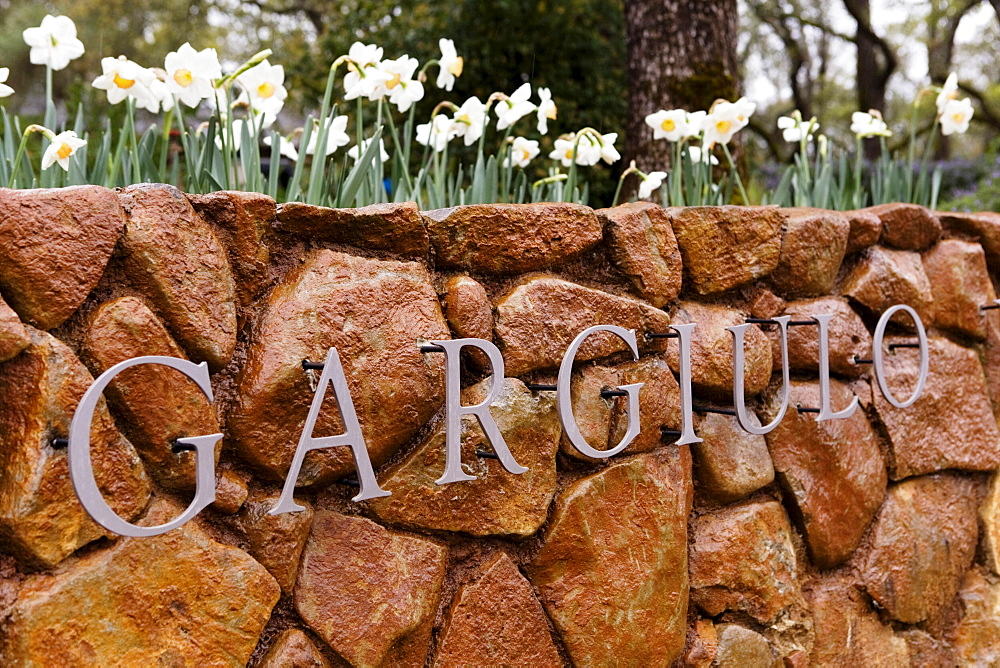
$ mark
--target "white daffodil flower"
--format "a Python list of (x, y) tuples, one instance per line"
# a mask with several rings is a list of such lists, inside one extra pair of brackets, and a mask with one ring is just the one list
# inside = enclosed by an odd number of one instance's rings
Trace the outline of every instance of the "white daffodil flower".
[(442, 88), (448, 91), (452, 91), (456, 78), (461, 75), (464, 67), (464, 62), (463, 58), (457, 55), (453, 40), (442, 38), (438, 40), (442, 56), (439, 60), (439, 72), (436, 82), (437, 88)]
[(815, 133), (820, 127), (815, 116), (808, 121), (804, 121), (800, 112), (796, 110), (791, 116), (783, 116), (778, 118), (777, 122), (777, 126), (782, 132), (784, 140), (788, 142), (795, 143), (801, 142), (803, 138), (811, 142), (814, 138)]
[(548, 120), (555, 120), (557, 117), (557, 109), (556, 105), (552, 99), (550, 89), (548, 88), (538, 88), (537, 91), (540, 101), (536, 110), (537, 116), (537, 126), (539, 133), (543, 135), (547, 134), (548, 130), (547, 124)]
[(519, 136), (514, 138), (510, 148), (509, 152), (504, 161), (504, 166), (509, 168), (515, 166), (524, 168), (540, 153), (539, 141), (526, 139), (527, 138)]
[(69, 158), (80, 148), (87, 144), (86, 140), (79, 138), (74, 131), (66, 131), (56, 135), (50, 139), (51, 143), (46, 149), (42, 157), (41, 166), (43, 170), (49, 169), (53, 164), (58, 163), (67, 173), (69, 169)]
[(601, 148), (594, 137), (587, 132), (578, 138), (574, 132), (554, 140), (554, 149), (549, 155), (549, 159), (559, 160), (564, 167), (569, 167), (573, 162), (574, 150), (576, 154), (576, 164), (583, 166), (592, 166), (601, 160)]
[(717, 143), (727, 145), (736, 133), (748, 124), (750, 115), (754, 112), (756, 105), (745, 98), (741, 98), (736, 102), (720, 101), (716, 102), (703, 121), (702, 127), (705, 145), (709, 146)]
[(387, 95), (390, 102), (397, 105), (400, 112), (406, 112), (411, 105), (424, 97), (424, 88), (421, 82), (413, 78), (419, 63), (415, 58), (404, 55), (394, 60), (384, 60), (379, 64), (378, 69), (389, 76), (388, 80), (379, 84), (379, 90), (375, 91), (376, 99)]
[(263, 116), (262, 127), (269, 127), (281, 110), (287, 97), (287, 91), (284, 86), (284, 71), (282, 65), (272, 65), (265, 59), (238, 76), (236, 80), (244, 91), (236, 100), (237, 103), (248, 103), (254, 114)]
[[(351, 147), (348, 151), (347, 155), (352, 158), (355, 162), (359, 161), (361, 156), (371, 143), (372, 139), (367, 139), (361, 142), (360, 149), (358, 145), (356, 145)], [(381, 138), (379, 141), (379, 151), (380, 159), (383, 164), (389, 160), (389, 156), (384, 147), (384, 142)]]
[(4, 83), (7, 81), (9, 74), (9, 68), (0, 68), (0, 98), (7, 97), (14, 93), (14, 89)]
[(184, 104), (192, 108), (196, 107), (202, 100), (212, 98), (214, 91), (213, 81), (222, 78), (222, 71), (216, 50), (210, 47), (197, 52), (189, 43), (185, 43), (177, 51), (171, 52), (165, 57), (166, 84), (168, 91)]
[[(279, 147), (279, 154), (293, 161), (297, 161), (299, 157), (298, 152), (292, 140), (284, 136), (278, 135)], [(262, 141), (266, 146), (271, 147), (272, 145), (272, 140), (270, 135), (266, 135)]]
[(375, 45), (368, 45), (356, 42), (349, 48), (348, 59), (348, 71), (344, 78), (345, 94), (345, 100), (351, 100), (360, 97), (366, 97), (374, 101), (380, 99), (385, 91), (383, 85), (391, 79), (392, 75), (379, 69), (384, 49)]
[(686, 114), (687, 128), (683, 139), (690, 139), (700, 137), (703, 130), (702, 130), (707, 113), (705, 110), (695, 111)]
[(136, 100), (137, 107), (145, 108), (157, 104), (150, 87), (156, 76), (149, 70), (128, 59), (124, 55), (117, 58), (106, 57), (101, 59), (102, 74), (93, 81), (92, 86), (106, 92), (109, 103), (117, 104), (130, 97)]
[(524, 116), (536, 110), (536, 106), (529, 101), (531, 90), (529, 83), (524, 83), (509, 97), (498, 102), (495, 107), (495, 112), (498, 119), (497, 124), (497, 130), (503, 130), (512, 125)]
[(69, 17), (45, 15), (40, 26), (26, 29), (22, 33), (24, 41), (30, 48), (29, 59), (32, 64), (49, 66), (52, 70), (61, 70), (68, 66), (69, 62), (83, 55), (85, 50), (83, 44), (77, 37), (77, 32), (75, 24)]
[[(234, 151), (239, 152), (242, 146), (244, 127), (247, 131), (251, 139), (255, 139), (259, 134), (262, 127), (258, 119), (251, 120), (239, 118), (232, 121), (232, 142)], [(223, 135), (228, 143), (230, 138), (224, 122), (223, 125), (217, 129), (214, 139), (216, 147), (221, 151), (223, 147)]]
[(455, 136), (455, 123), (444, 114), (436, 114), (429, 123), (418, 125), (416, 129), (416, 141), (422, 145), (429, 146), (436, 152), (440, 152), (444, 150), (448, 143)]
[(938, 116), (943, 115), (946, 104), (950, 101), (957, 99), (958, 93), (958, 81), (956, 73), (950, 73), (936, 99), (936, 104)]
[(697, 164), (707, 162), (713, 166), (719, 165), (718, 159), (713, 155), (711, 151), (704, 150), (700, 147), (696, 146), (690, 146), (687, 150), (690, 161)]
[(638, 199), (642, 200), (650, 197), (661, 185), (667, 174), (661, 171), (654, 171), (647, 174), (639, 184), (638, 193)]
[(971, 101), (968, 97), (960, 101), (958, 100), (949, 100), (945, 105), (939, 120), (941, 124), (941, 131), (944, 136), (949, 136), (953, 134), (963, 134), (967, 131), (974, 112)]
[(155, 71), (150, 71), (152, 78), (148, 86), (149, 94), (144, 101), (137, 98), (136, 107), (145, 109), (154, 114), (160, 113), (161, 107), (164, 112), (168, 112), (174, 107), (174, 99), (165, 82), (156, 77)]
[(607, 164), (612, 164), (621, 158), (620, 154), (614, 146), (614, 144), (618, 137), (617, 133), (610, 133), (601, 135), (601, 141), (599, 145), (599, 151), (600, 159), (604, 160)]
[[(325, 153), (326, 156), (332, 155), (339, 147), (343, 147), (350, 143), (349, 137), (346, 131), (348, 120), (348, 116), (342, 115), (330, 119), (327, 125), (327, 131)], [(319, 140), (319, 124), (318, 120), (314, 120), (314, 125), (309, 141), (305, 150), (306, 155), (315, 155), (317, 143)]]
[(454, 113), (451, 129), (454, 137), (463, 137), (465, 146), (470, 146), (480, 138), (489, 122), (486, 105), (480, 101), (478, 97), (472, 96)]
[(672, 110), (660, 110), (645, 117), (645, 123), (653, 129), (653, 138), (676, 142), (687, 138), (689, 130), (688, 125), (688, 113), (680, 108)]
[(888, 127), (877, 111), (873, 110), (869, 113), (857, 111), (852, 114), (852, 123), (850, 127), (851, 132), (860, 138), (865, 138), (878, 136), (887, 137), (892, 136), (892, 132)]

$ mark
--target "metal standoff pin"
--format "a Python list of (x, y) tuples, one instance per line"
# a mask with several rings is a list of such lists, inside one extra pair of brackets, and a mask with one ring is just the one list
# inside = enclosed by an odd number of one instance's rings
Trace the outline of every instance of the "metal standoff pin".
[[(771, 319), (765, 319), (748, 317), (744, 320), (747, 324), (770, 325), (777, 325), (778, 321)], [(798, 320), (800, 321), (790, 320), (787, 324), (787, 326), (809, 326), (818, 325), (818, 322), (814, 320)]]
[(445, 352), (444, 347), (436, 345), (420, 345), (420, 353), (441, 353)]
[(489, 459), (499, 460), (499, 457), (494, 453), (485, 450), (477, 449), (475, 453), (477, 457)]
[(68, 447), (69, 443), (68, 438), (53, 438), (51, 441), (51, 447), (54, 449), (64, 449)]
[(537, 384), (526, 384), (526, 388), (532, 392), (549, 391), (557, 391), (557, 385)]
[(868, 364), (873, 364), (873, 359), (866, 359), (858, 358), (856, 354), (853, 358), (853, 363), (857, 365)]
[(661, 437), (671, 439), (676, 439), (681, 437), (682, 433), (681, 431), (669, 429), (661, 427)]
[(889, 352), (893, 352), (897, 349), (904, 349), (911, 348), (915, 349), (920, 348), (920, 343), (893, 343), (888, 345)]
[(324, 368), (325, 364), (321, 362), (312, 362), (307, 359), (302, 361), (301, 365), (304, 370), (321, 370)]
[(179, 439), (175, 438), (170, 441), (171, 449), (174, 454), (179, 454), (183, 452), (194, 451), (196, 450), (195, 446), (190, 444), (180, 443)]
[(648, 339), (666, 339), (679, 338), (680, 334), (676, 332), (662, 333), (655, 333), (647, 332), (644, 336)]
[(802, 406), (797, 404), (796, 409), (798, 413), (821, 413), (821, 409), (817, 408), (811, 408)]
[(338, 484), (342, 484), (351, 487), (360, 488), (360, 484), (357, 479), (353, 478), (346, 477), (340, 479), (336, 481)]
[(727, 409), (696, 405), (692, 407), (694, 412), (703, 413), (711, 413), (734, 416), (738, 415), (734, 409)]
[(628, 396), (628, 392), (621, 390), (615, 390), (606, 388), (601, 390), (601, 397), (605, 399), (616, 397), (623, 397)]
[(995, 304), (982, 305), (978, 308), (982, 311), (1000, 309), (1000, 304), (997, 304), (993, 303)]

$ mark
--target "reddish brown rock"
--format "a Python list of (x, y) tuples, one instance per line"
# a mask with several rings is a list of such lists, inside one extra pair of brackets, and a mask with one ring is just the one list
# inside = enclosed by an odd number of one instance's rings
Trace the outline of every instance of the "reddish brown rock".
[(730, 503), (743, 498), (773, 481), (775, 474), (765, 438), (745, 431), (738, 424), (736, 418), (719, 414), (705, 414), (696, 431), (703, 442), (692, 445), (696, 475), (700, 490), (722, 503)]
[[(144, 365), (121, 372), (107, 388), (106, 395), (125, 433), (141, 455), (153, 478), (169, 490), (194, 490), (196, 457), (193, 451), (173, 453), (171, 442), (179, 438), (220, 433), (215, 410), (195, 383), (176, 370), (160, 365)], [(102, 304), (92, 315), (82, 344), (82, 357), (96, 377), (117, 363), (133, 358), (150, 355), (187, 358), (159, 320), (139, 298), (124, 297)], [(215, 460), (217, 464), (222, 441), (216, 444)]]
[(195, 361), (207, 361), (213, 369), (220, 369), (230, 361), (236, 342), (236, 298), (233, 277), (223, 246), (210, 226), (201, 219), (181, 192), (171, 186), (148, 184), (128, 187), (119, 195), (128, 219), (121, 245), (129, 280), (152, 302), (174, 335)]
[(713, 618), (728, 609), (746, 612), (762, 623), (772, 622), (787, 608), (801, 603), (801, 594), (796, 572), (796, 559), (789, 522), (780, 504), (773, 501), (743, 503), (699, 516), (690, 523), (693, 539), (690, 545), (690, 572), (691, 600)]
[(538, 203), (534, 204), (477, 204), (422, 212), (438, 265), (445, 268), (459, 269), (488, 274), (512, 275), (554, 268), (600, 242), (602, 238), (602, 227), (592, 209), (581, 205), (562, 203)]
[(680, 248), (684, 267), (695, 291), (702, 295), (728, 290), (769, 274), (778, 266), (781, 244), (781, 232), (784, 216), (777, 207), (746, 207), (724, 206), (720, 207), (694, 207), (669, 209), (670, 220)]
[(30, 345), (30, 338), (26, 329), (16, 313), (0, 298), (0, 362), (8, 361)]
[(940, 219), (947, 230), (951, 233), (969, 236), (979, 240), (985, 252), (988, 265), (993, 270), (1000, 268), (1000, 213), (992, 212), (963, 213), (959, 212), (939, 212)]
[[(501, 394), (490, 410), (511, 453), (517, 462), (529, 470), (523, 474), (510, 474), (498, 460), (476, 456), (477, 451), (492, 453), (493, 449), (473, 416), (463, 418), (463, 470), (477, 480), (439, 485), (435, 481), (445, 473), (445, 425), (441, 422), (406, 459), (382, 475), (383, 487), (392, 492), (391, 496), (370, 500), (370, 507), (380, 520), (418, 528), (465, 532), (477, 536), (500, 534), (526, 536), (535, 533), (545, 520), (556, 488), (556, 457), (561, 429), (552, 393), (531, 393), (518, 379), (506, 378)], [(462, 404), (469, 405), (482, 402), (493, 383), (491, 377), (463, 391)]]
[[(668, 314), (635, 300), (616, 296), (555, 278), (537, 277), (521, 282), (497, 302), (496, 331), (504, 356), (507, 375), (518, 376), (534, 370), (558, 367), (568, 346), (576, 336), (589, 327), (608, 324), (635, 330), (640, 351), (658, 347), (648, 342), (645, 333), (667, 332), (670, 322)], [(624, 341), (610, 333), (600, 332), (588, 338), (579, 349), (576, 359), (583, 362), (629, 349)]]
[(59, 326), (80, 306), (99, 280), (125, 225), (124, 215), (114, 191), (99, 186), (77, 186), (57, 189), (11, 190), (0, 188), (0, 290), (6, 300), (25, 322), (46, 330)]
[(216, 498), (210, 507), (223, 514), (232, 515), (238, 512), (248, 498), (248, 485), (242, 476), (229, 469), (224, 469), (217, 472), (216, 481)]
[(276, 493), (256, 493), (246, 499), (238, 516), (239, 525), (247, 538), (247, 551), (270, 572), (285, 594), (291, 594), (295, 584), (300, 559), (313, 522), (314, 513), (310, 503), (301, 499), (296, 499), (297, 503), (304, 506), (304, 510), (273, 515), (267, 513), (277, 505), (280, 495)]
[[(893, 458), (891, 472), (893, 480), (945, 469), (989, 471), (1000, 465), (1000, 431), (994, 418), (981, 365), (975, 352), (957, 345), (944, 338), (933, 337), (929, 339), (929, 374), (921, 395), (913, 405), (907, 408), (895, 408), (884, 398), (875, 381), (871, 381), (875, 407), (891, 441)], [(897, 349), (894, 355), (886, 354), (885, 373), (887, 385), (898, 399), (907, 399), (915, 389), (919, 371), (919, 351), (914, 349)], [(909, 342), (909, 338), (886, 337), (886, 343)]]
[(996, 297), (986, 264), (985, 255), (981, 245), (947, 238), (922, 255), (924, 268), (930, 282), (934, 300), (933, 323), (938, 327), (979, 339), (985, 339), (987, 334), (987, 312), (980, 310), (981, 305), (991, 304)]
[[(31, 566), (52, 567), (80, 547), (106, 534), (105, 530), (94, 523), (78, 501), (70, 480), (66, 450), (53, 448), (53, 439), (67, 436), (73, 413), (93, 379), (69, 348), (46, 333), (30, 328), (31, 345), (18, 356), (0, 366), (0, 472), (0, 542), (4, 552), (13, 553), (21, 562)], [(92, 462), (97, 483), (110, 506), (121, 516), (130, 520), (138, 515), (146, 505), (150, 494), (149, 483), (139, 457), (131, 446), (118, 432), (102, 400), (96, 409), (91, 431)]]
[[(814, 414), (796, 412), (796, 406), (820, 407), (820, 390), (818, 382), (792, 381), (789, 409), (784, 418), (766, 437), (775, 469), (797, 510), (813, 562), (821, 569), (831, 568), (846, 560), (854, 551), (884, 498), (887, 482), (886, 470), (876, 433), (860, 408), (849, 418), (817, 422)], [(842, 411), (855, 398), (848, 386), (833, 380), (830, 387), (832, 408)], [(779, 407), (778, 397), (774, 396), (765, 411), (769, 422), (775, 416)]]
[(467, 276), (456, 276), (449, 279), (445, 287), (445, 314), (449, 324), (460, 338), (476, 338), (492, 340), (493, 330), (493, 321), (492, 306), (485, 289), (480, 283)]
[[(602, 389), (616, 387), (622, 384), (620, 371), (612, 367), (590, 365), (581, 368), (574, 373), (570, 390), (573, 413), (577, 426), (586, 442), (596, 449), (603, 450), (608, 449), (610, 422), (615, 402), (614, 398), (605, 398), (601, 396)], [(560, 450), (568, 456), (587, 461), (594, 460), (579, 452), (572, 444), (564, 433), (560, 445)]]
[(1000, 471), (992, 475), (988, 493), (979, 510), (983, 531), (983, 545), (986, 565), (996, 574), (1000, 576)]
[(901, 668), (909, 666), (909, 656), (906, 642), (894, 635), (891, 627), (884, 625), (865, 597), (847, 578), (840, 576), (831, 576), (815, 580), (806, 591), (806, 596), (811, 608), (815, 633), (815, 640), (811, 656), (811, 664), (819, 666), (897, 666)]
[[(912, 307), (926, 324), (930, 321), (933, 305), (933, 295), (919, 255), (914, 252), (889, 250), (874, 246), (861, 254), (857, 262), (844, 279), (840, 289), (843, 294), (855, 300), (874, 313), (880, 314), (895, 304), (905, 304)], [(906, 314), (897, 314), (892, 320), (909, 324)]]
[(277, 228), (282, 231), (292, 233), (305, 238), (346, 244), (370, 250), (389, 251), (409, 258), (427, 258), (429, 251), (428, 235), (416, 204), (412, 202), (393, 204), (376, 204), (359, 208), (329, 208), (294, 202), (279, 205), (277, 213)]
[(995, 416), (1000, 420), (1000, 314), (995, 311), (989, 311), (987, 317), (987, 337), (980, 350), (981, 359), (986, 380), (989, 395)]
[[(623, 452), (628, 454), (651, 451), (664, 443), (661, 429), (677, 430), (680, 426), (680, 388), (667, 363), (661, 357), (648, 357), (637, 361), (624, 363), (616, 368), (621, 374), (621, 385), (643, 383), (639, 396), (639, 422), (641, 431)], [(623, 439), (628, 429), (627, 399), (615, 399), (610, 425), (608, 446), (613, 447)]]
[(306, 546), (294, 595), (295, 607), (302, 618), (331, 648), (352, 665), (378, 666), (423, 665), (428, 651), (431, 630), (444, 579), (447, 553), (445, 548), (433, 542), (390, 531), (366, 519), (341, 515), (331, 511), (321, 510), (316, 512), (313, 528)]
[[(791, 316), (792, 321), (810, 321), (813, 315), (829, 314), (833, 316), (829, 322), (828, 337), (828, 357), (831, 373), (849, 378), (859, 378), (865, 371), (865, 367), (854, 362), (855, 356), (859, 359), (871, 358), (872, 338), (860, 316), (843, 299), (834, 297), (821, 297), (816, 299), (798, 301), (789, 303), (784, 311), (784, 315)], [(788, 327), (787, 332), (789, 366), (791, 370), (819, 376), (819, 342), (818, 325)], [(773, 328), (771, 332), (773, 365), (780, 370), (781, 352), (777, 330)]]
[(783, 297), (794, 298), (816, 296), (831, 292), (845, 254), (851, 225), (846, 216), (836, 212), (817, 209), (794, 208), (783, 211), (787, 216), (782, 237), (779, 263), (771, 274), (770, 282)]
[[(675, 313), (672, 325), (696, 323), (692, 336), (691, 351), (692, 384), (696, 392), (701, 392), (720, 399), (732, 401), (734, 335), (725, 328), (745, 324), (745, 316), (738, 311), (721, 306), (682, 301)], [(756, 326), (751, 326), (744, 336), (745, 367), (744, 388), (747, 397), (760, 393), (769, 383), (772, 370), (772, 360), (770, 344), (767, 336)], [(667, 351), (666, 358), (672, 369), (679, 373), (680, 362), (678, 344), (672, 339)]]
[(771, 318), (775, 316), (780, 315), (786, 306), (786, 301), (766, 288), (758, 287), (751, 292), (747, 300), (747, 309), (751, 316), (757, 318)]
[(739, 666), (749, 668), (773, 668), (775, 659), (770, 645), (765, 637), (745, 627), (735, 624), (721, 624), (716, 627), (718, 635), (718, 648), (715, 663), (720, 666)]
[(869, 210), (857, 210), (843, 212), (850, 222), (850, 231), (847, 244), (846, 254), (852, 254), (874, 245), (878, 242), (882, 234), (882, 221), (876, 214)]
[(611, 256), (618, 267), (632, 282), (639, 295), (656, 307), (661, 307), (676, 298), (681, 288), (682, 268), (680, 251), (666, 210), (649, 202), (635, 202), (608, 209), (598, 210), (597, 214), (609, 232)]
[(933, 474), (909, 479), (892, 486), (858, 555), (856, 562), (866, 591), (892, 619), (912, 624), (936, 618), (951, 601), (958, 589), (962, 576), (972, 563), (977, 543), (976, 486), (974, 480), (951, 474)]
[[(193, 522), (158, 536), (120, 540), (109, 547), (67, 562), (55, 572), (28, 579), (6, 620), (0, 641), (0, 663), (7, 665), (244, 665), (249, 658), (279, 596), (278, 586), (262, 567), (240, 550), (214, 541)], [(160, 524), (177, 515), (181, 510), (164, 502), (156, 503), (143, 523)]]
[[(428, 271), (421, 264), (367, 259), (322, 249), (309, 255), (302, 266), (269, 294), (265, 310), (254, 329), (246, 357), (237, 377), (237, 399), (228, 416), (229, 437), (239, 455), (275, 479), (284, 480), (300, 437), (314, 393), (300, 363), (304, 360), (323, 361), (329, 347), (337, 347), (373, 465), (379, 466), (416, 433), (441, 406), (444, 396), (444, 356), (426, 355), (419, 351), (419, 341), (450, 338)], [(355, 469), (350, 448), (336, 447), (308, 453), (298, 483), (306, 485), (331, 481)], [(331, 388), (327, 388), (327, 400), (314, 431), (315, 436), (343, 433)]]
[(962, 611), (961, 621), (949, 634), (949, 639), (954, 647), (956, 663), (963, 666), (993, 666), (1000, 665), (1000, 584), (996, 580), (988, 581), (977, 569), (971, 569), (964, 577), (958, 596)]
[(329, 668), (330, 664), (323, 656), (304, 632), (299, 629), (287, 629), (280, 634), (257, 665), (261, 668)]
[(236, 294), (242, 305), (249, 305), (262, 293), (268, 282), (269, 248), (265, 240), (276, 218), (276, 205), (273, 199), (260, 193), (221, 191), (203, 195), (187, 195), (199, 215), (213, 226), (226, 248), (235, 279)]
[(454, 666), (531, 666), (561, 668), (563, 661), (551, 638), (547, 618), (530, 585), (505, 553), (499, 552), (476, 571), (471, 580), (460, 587), (447, 614), (433, 666), (439, 668)]
[(619, 461), (570, 485), (560, 496), (543, 545), (527, 572), (575, 665), (605, 665), (626, 658), (637, 665), (670, 663), (680, 656), (685, 644), (688, 593), (687, 544), (687, 518), (691, 503), (690, 458), (685, 448), (668, 448)]
[(878, 215), (882, 223), (881, 243), (892, 247), (907, 250), (924, 250), (934, 244), (941, 237), (942, 227), (941, 222), (935, 213), (918, 204), (890, 203), (867, 208), (863, 210)]
[(903, 639), (907, 644), (909, 655), (909, 666), (916, 668), (936, 668), (942, 666), (956, 666), (955, 657), (950, 644), (937, 639), (921, 629), (912, 627), (896, 633), (897, 637)]
[(692, 668), (709, 668), (713, 665), (718, 652), (718, 633), (712, 620), (699, 618), (689, 630), (687, 648), (682, 660), (681, 665)]

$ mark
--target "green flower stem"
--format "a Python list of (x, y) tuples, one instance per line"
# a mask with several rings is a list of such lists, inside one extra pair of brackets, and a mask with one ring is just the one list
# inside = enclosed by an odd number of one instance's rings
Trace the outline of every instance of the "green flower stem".
[(620, 176), (612, 202), (611, 206), (613, 207), (617, 206), (620, 194), (625, 180), (629, 175), (634, 173), (639, 175), (643, 181), (647, 176), (636, 167), (635, 160), (630, 165)]
[(20, 165), (24, 156), (29, 135), (36, 132), (41, 134), (51, 141), (56, 137), (51, 131), (44, 127), (36, 124), (32, 124), (25, 128), (12, 168), (11, 173), (7, 188), (13, 188)]
[(242, 64), (237, 70), (223, 78), (215, 82), (216, 89), (228, 87), (239, 76), (248, 70), (257, 65), (272, 55), (272, 49), (266, 49), (255, 54)]
[(854, 209), (861, 209), (864, 205), (862, 187), (863, 151), (862, 139), (859, 135), (856, 139), (855, 167), (854, 180), (854, 190), (852, 204)]
[(739, 189), (744, 205), (749, 205), (750, 201), (745, 190), (743, 183), (731, 154), (726, 144), (723, 144), (723, 149), (731, 168), (732, 173)]

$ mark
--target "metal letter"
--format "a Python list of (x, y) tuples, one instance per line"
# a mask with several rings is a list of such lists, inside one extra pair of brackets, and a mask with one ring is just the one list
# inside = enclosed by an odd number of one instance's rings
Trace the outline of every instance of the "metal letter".
[[(274, 515), (303, 510), (305, 508), (294, 501), (294, 492), (298, 476), (306, 454), (313, 450), (346, 445), (351, 448), (361, 492), (351, 500), (358, 501), (391, 495), (379, 487), (375, 476), (347, 382), (337, 350), (331, 347), (328, 351), (304, 427), (278, 502), (267, 514)], [(335, 436), (313, 437), (313, 431), (320, 412), (328, 383), (332, 385), (339, 413), (345, 428), (344, 433)]]
[[(446, 364), (446, 462), (444, 474), (435, 482), (440, 485), (453, 482), (475, 480), (476, 476), (465, 473), (461, 467), (461, 428), (463, 415), (474, 415), (478, 420), (486, 437), (502, 465), (509, 473), (520, 474), (529, 470), (516, 462), (509, 450), (494, 419), (489, 411), (489, 407), (498, 397), (503, 388), (504, 380), (504, 362), (500, 351), (492, 342), (481, 339), (467, 338), (432, 342), (444, 349)], [(471, 346), (484, 352), (490, 360), (493, 372), (490, 391), (484, 400), (478, 404), (467, 406), (461, 405), (460, 360), (461, 348)]]
[(560, 365), (557, 383), (557, 404), (559, 417), (565, 434), (573, 445), (584, 455), (597, 458), (606, 458), (623, 451), (640, 432), (638, 395), (643, 383), (618, 386), (617, 390), (626, 391), (628, 400), (628, 431), (618, 445), (608, 450), (596, 450), (588, 444), (580, 432), (573, 413), (570, 389), (574, 362), (578, 350), (586, 338), (595, 333), (603, 331), (616, 335), (628, 344), (635, 358), (639, 359), (635, 333), (618, 326), (608, 325), (598, 325), (589, 328), (580, 333), (569, 346)]
[[(929, 354), (927, 337), (921, 320), (916, 311), (907, 305), (899, 304), (891, 307), (883, 313), (877, 324), (873, 341), (873, 353), (874, 371), (878, 385), (885, 399), (897, 408), (905, 408), (911, 406), (917, 399), (922, 392), (929, 370)], [(916, 388), (908, 400), (901, 402), (897, 400), (891, 392), (884, 377), (882, 344), (886, 328), (892, 316), (899, 311), (905, 311), (910, 315), (916, 326), (919, 341), (920, 369)]]
[(850, 418), (859, 406), (859, 398), (855, 395), (848, 407), (838, 412), (834, 412), (831, 406), (828, 329), (830, 320), (833, 316), (829, 314), (822, 314), (809, 316), (818, 323), (818, 327), (820, 391), (820, 411), (816, 418), (817, 422), (826, 420)]
[(160, 364), (177, 370), (196, 383), (210, 403), (214, 400), (206, 362), (196, 364), (183, 359), (161, 356), (145, 356), (119, 362), (101, 374), (84, 394), (71, 421), (67, 454), (72, 484), (83, 507), (98, 524), (113, 532), (129, 537), (146, 537), (158, 535), (183, 525), (215, 500), (214, 446), (223, 437), (221, 433), (178, 439), (178, 443), (193, 446), (196, 452), (196, 485), (194, 498), (182, 514), (166, 524), (148, 527), (137, 526), (122, 519), (105, 501), (96, 482), (91, 461), (90, 432), (93, 415), (104, 390), (117, 374), (129, 368), (145, 364)]
[(670, 328), (678, 332), (679, 346), (681, 402), (682, 434), (680, 439), (676, 441), (675, 445), (682, 445), (702, 442), (703, 440), (695, 434), (693, 423), (693, 405), (691, 381), (691, 338), (695, 323), (679, 325), (671, 325)]
[(734, 337), (734, 378), (733, 389), (734, 405), (736, 409), (738, 422), (743, 429), (751, 434), (760, 435), (767, 434), (777, 426), (783, 418), (789, 405), (790, 391), (790, 385), (787, 338), (787, 326), (791, 316), (780, 316), (772, 319), (779, 324), (782, 355), (782, 374), (783, 380), (781, 408), (772, 422), (764, 426), (755, 425), (748, 414), (745, 403), (744, 378), (745, 374), (744, 349), (744, 332), (753, 325), (745, 324), (727, 327)]

